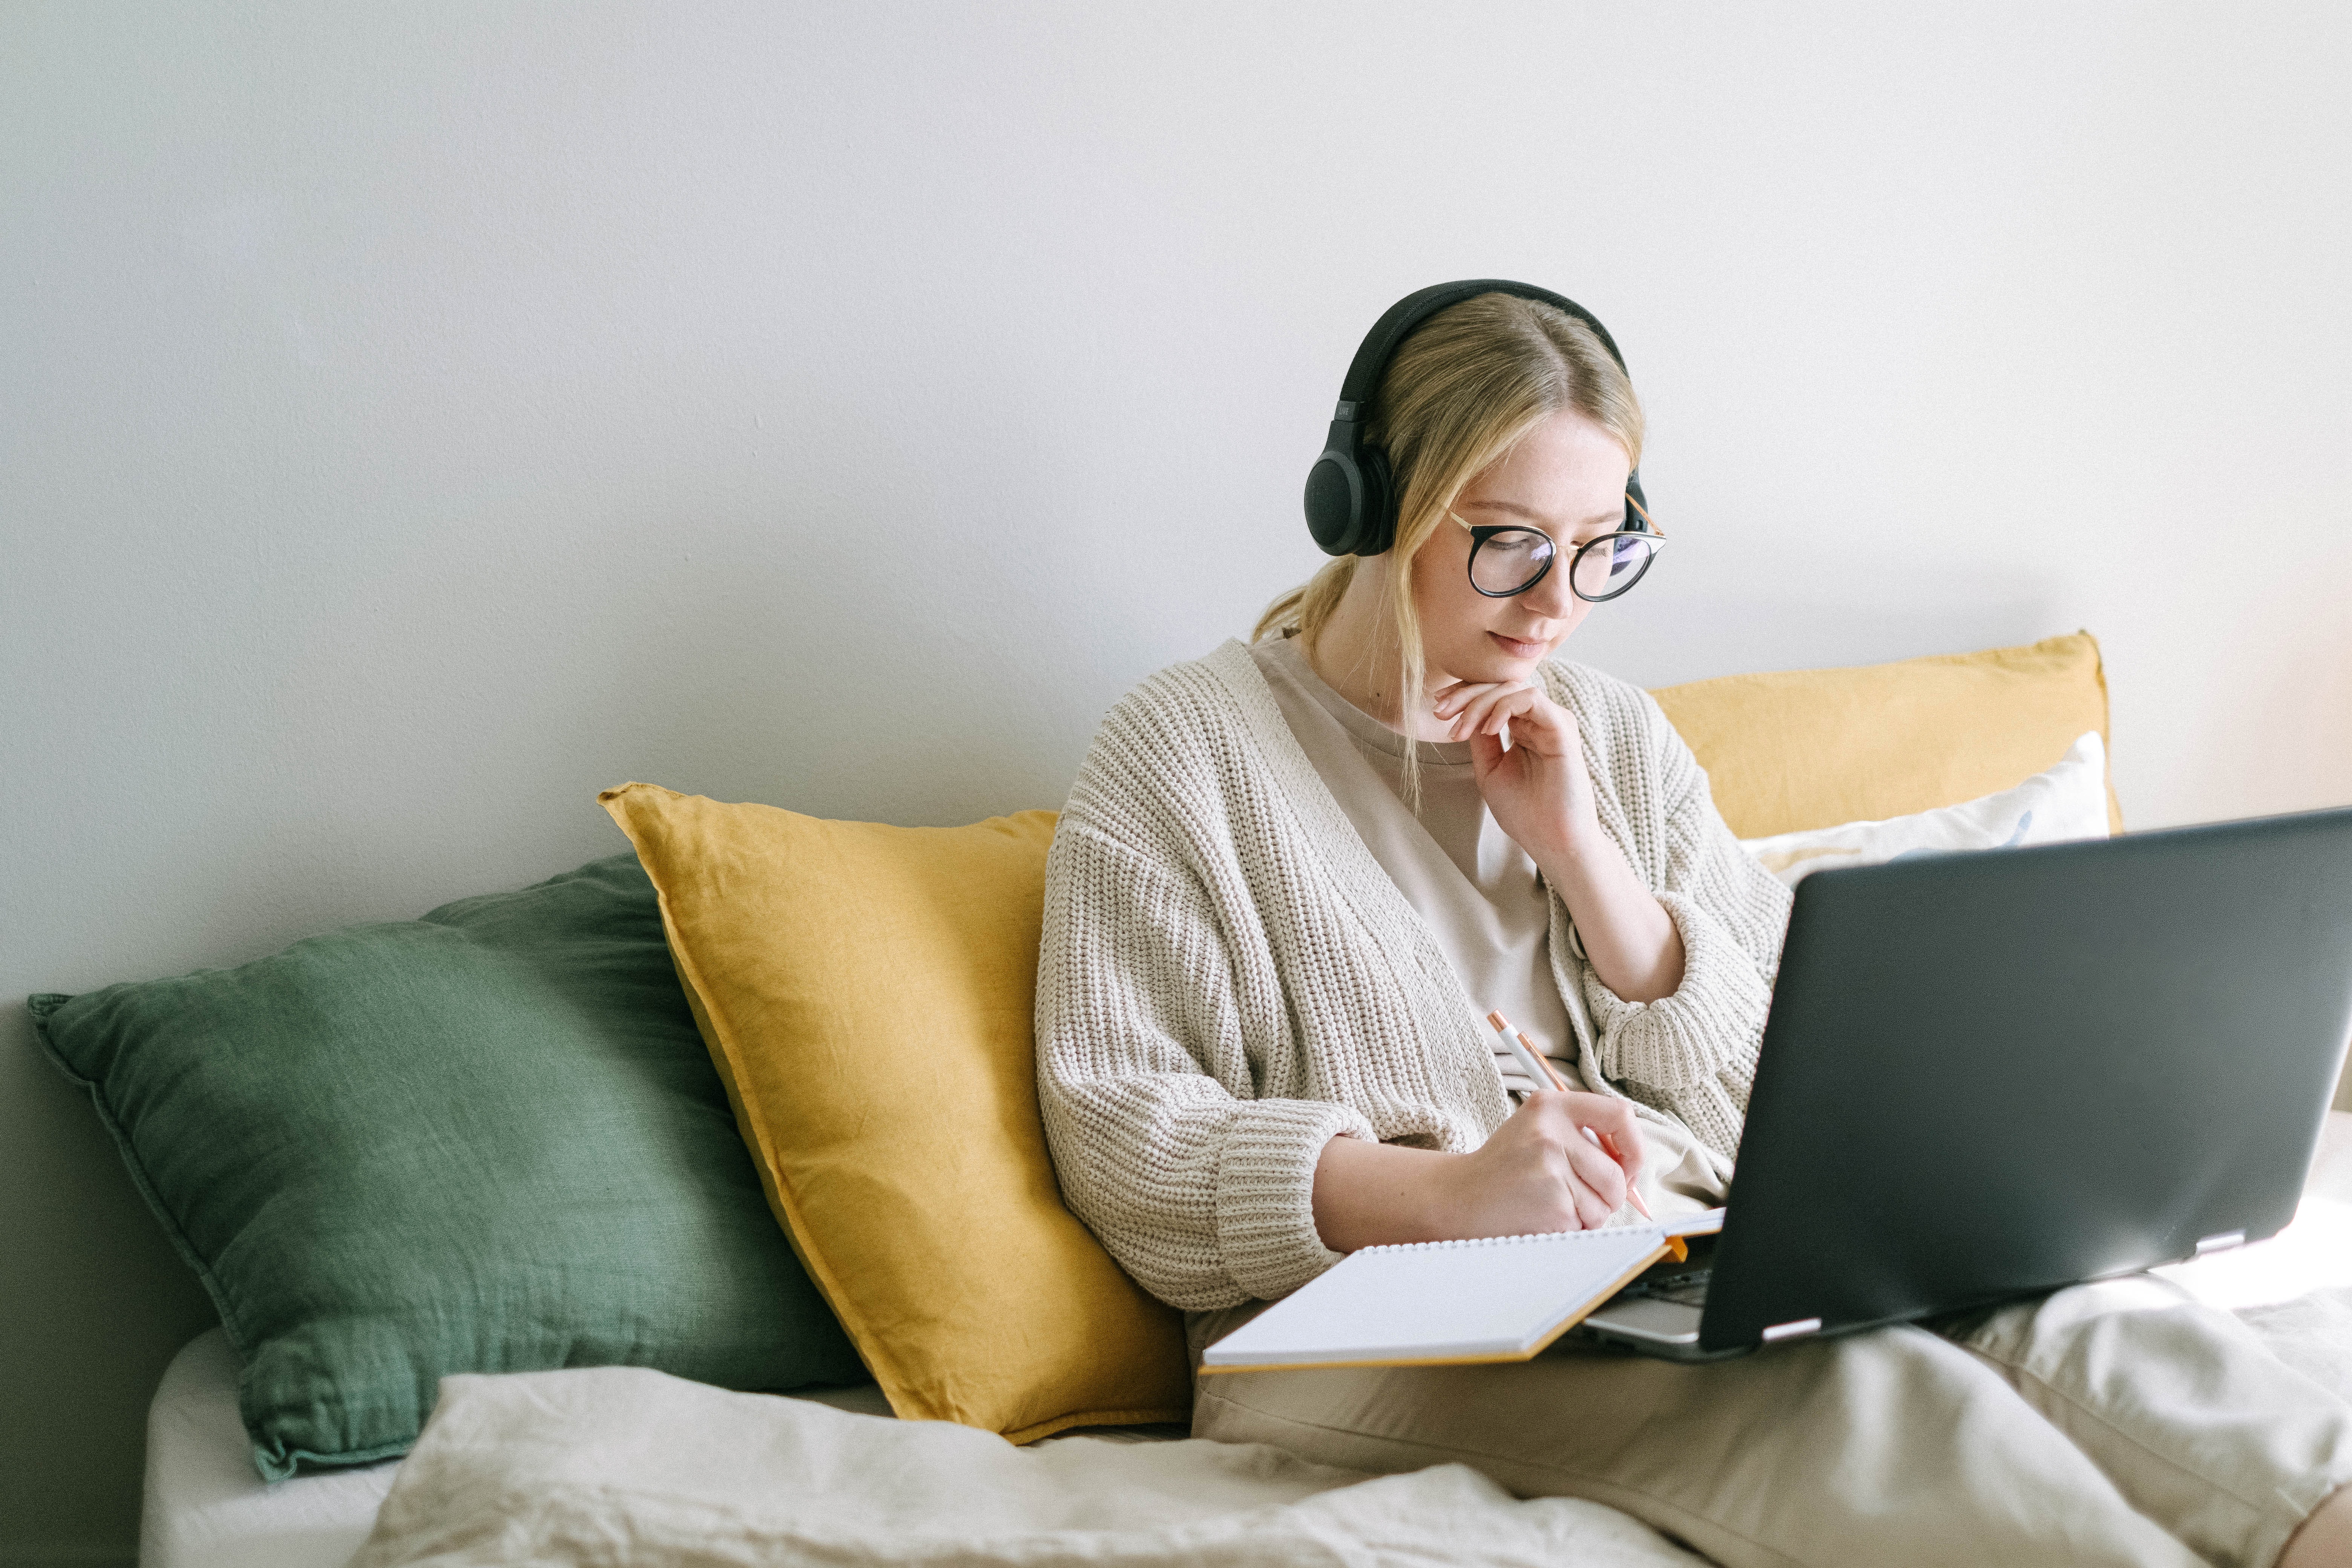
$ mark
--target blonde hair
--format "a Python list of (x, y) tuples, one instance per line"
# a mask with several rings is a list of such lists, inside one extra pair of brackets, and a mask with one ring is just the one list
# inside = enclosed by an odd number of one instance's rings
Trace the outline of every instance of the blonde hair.
[[(1398, 653), (1398, 692), (1407, 705), (1426, 679), (1423, 645), (1412, 595), (1412, 563), (1471, 480), (1546, 418), (1566, 410), (1584, 416), (1617, 438), (1638, 468), (1644, 422), (1629, 378), (1589, 325), (1552, 306), (1508, 294), (1488, 292), (1446, 308), (1416, 328), (1397, 349), (1381, 376), (1365, 436), (1387, 452), (1400, 500), (1389, 597)], [(1342, 555), (1267, 606), (1252, 633), (1252, 642), (1276, 634), (1301, 636), (1310, 647), (1347, 592), (1360, 558)], [(1409, 784), (1417, 773), (1411, 748), (1406, 753)]]

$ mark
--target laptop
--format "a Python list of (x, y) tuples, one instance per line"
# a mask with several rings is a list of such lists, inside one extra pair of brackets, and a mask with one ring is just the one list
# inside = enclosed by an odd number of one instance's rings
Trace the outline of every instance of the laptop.
[(1697, 1361), (1986, 1304), (2201, 1255), (2273, 1235), (2293, 1216), (2352, 1031), (2352, 807), (2133, 834), (2111, 839), (1921, 857), (1816, 873), (1799, 883), (1721, 1233), (1679, 1265), (1662, 1264), (1587, 1318), (1577, 1332), (1654, 1355)]

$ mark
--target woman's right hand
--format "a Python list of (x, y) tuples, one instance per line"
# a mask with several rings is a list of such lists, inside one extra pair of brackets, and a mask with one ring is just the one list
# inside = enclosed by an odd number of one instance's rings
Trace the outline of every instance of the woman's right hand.
[[(1641, 1170), (1642, 1147), (1632, 1107), (1621, 1099), (1590, 1092), (1549, 1090), (1533, 1093), (1481, 1148), (1451, 1163), (1440, 1177), (1447, 1215), (1442, 1220), (1450, 1236), (1466, 1238), (1598, 1228), (1623, 1204)], [(1624, 1157), (1624, 1164), (1584, 1134), (1587, 1127)]]
[[(1449, 1153), (1335, 1135), (1323, 1146), (1313, 1178), (1312, 1214), (1323, 1245), (1343, 1253), (1369, 1246), (1598, 1228), (1621, 1205), (1641, 1169), (1642, 1148), (1630, 1104), (1612, 1097), (1580, 1091), (1544, 1091), (1534, 1094), (1474, 1153)], [(1583, 1133), (1587, 1127), (1625, 1157), (1623, 1165)]]

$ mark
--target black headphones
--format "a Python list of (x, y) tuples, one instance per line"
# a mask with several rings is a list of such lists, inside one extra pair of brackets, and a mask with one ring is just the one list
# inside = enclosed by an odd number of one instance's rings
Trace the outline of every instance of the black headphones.
[[(1499, 292), (1549, 304), (1589, 326), (1622, 370), (1625, 362), (1609, 332), (1589, 310), (1561, 296), (1527, 283), (1493, 279), (1463, 280), (1424, 288), (1398, 301), (1379, 319), (1357, 352), (1348, 372), (1323, 452), (1311, 468), (1305, 489), (1305, 510), (1312, 536), (1327, 554), (1370, 556), (1385, 552), (1394, 543), (1398, 500), (1387, 452), (1365, 440), (1361, 429), (1369, 420), (1369, 405), (1390, 358), (1402, 340), (1426, 318), (1455, 303), (1486, 293)], [(1624, 530), (1649, 532), (1645, 500), (1636, 471), (1628, 479)]]

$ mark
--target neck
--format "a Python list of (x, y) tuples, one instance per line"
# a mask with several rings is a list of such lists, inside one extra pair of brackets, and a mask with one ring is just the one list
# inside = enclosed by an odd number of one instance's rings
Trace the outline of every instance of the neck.
[[(1317, 674), (1346, 700), (1392, 731), (1415, 740), (1442, 741), (1446, 738), (1446, 726), (1434, 716), (1427, 689), (1415, 693), (1408, 719), (1407, 704), (1401, 700), (1402, 668), (1401, 648), (1389, 600), (1392, 582), (1389, 556), (1377, 556), (1360, 563), (1332, 615), (1311, 638), (1305, 639), (1301, 649)], [(1433, 672), (1423, 672), (1426, 688)]]

